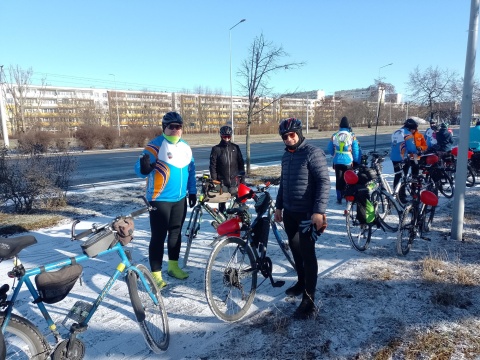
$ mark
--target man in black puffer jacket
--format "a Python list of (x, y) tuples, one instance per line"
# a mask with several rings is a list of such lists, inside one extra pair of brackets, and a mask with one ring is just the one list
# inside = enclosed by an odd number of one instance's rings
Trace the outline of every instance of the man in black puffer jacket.
[(326, 219), (325, 214), (330, 191), (330, 182), (326, 158), (323, 150), (307, 143), (302, 134), (302, 124), (300, 120), (293, 118), (282, 120), (279, 126), (279, 132), (286, 146), (285, 152), (282, 158), (281, 180), (276, 201), (275, 221), (279, 222), (283, 220), (295, 263), (298, 277), (297, 283), (285, 291), (288, 296), (303, 296), (301, 303), (294, 313), (294, 317), (302, 319), (311, 317), (316, 311), (314, 302), (318, 268), (315, 250), (315, 238), (326, 228)]
[[(222, 126), (220, 129), (220, 133), (221, 139), (220, 143), (212, 148), (210, 158), (210, 175), (213, 180), (222, 181), (223, 185), (228, 188), (231, 193), (232, 191), (230, 188), (236, 186), (235, 178), (240, 172), (244, 172), (244, 161), (239, 146), (231, 142), (232, 130), (231, 126)], [(218, 211), (225, 212), (225, 203), (219, 203)]]

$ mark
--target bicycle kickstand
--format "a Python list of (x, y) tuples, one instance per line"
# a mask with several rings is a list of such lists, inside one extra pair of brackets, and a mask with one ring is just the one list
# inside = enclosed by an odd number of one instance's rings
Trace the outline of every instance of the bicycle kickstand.
[(269, 279), (271, 283), (272, 287), (282, 287), (285, 283), (285, 281), (281, 280), (274, 281), (276, 280), (274, 280), (272, 275), (270, 273), (269, 278)]

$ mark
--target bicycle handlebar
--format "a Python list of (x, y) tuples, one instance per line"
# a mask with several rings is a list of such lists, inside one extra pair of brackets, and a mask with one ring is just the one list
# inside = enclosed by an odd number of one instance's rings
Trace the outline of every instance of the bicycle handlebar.
[[(72, 223), (71, 232), (71, 241), (79, 240), (87, 236), (95, 233), (95, 234), (107, 227), (113, 223), (101, 224), (103, 225), (92, 224), (91, 228), (83, 231), (75, 235), (75, 228), (78, 223), (80, 223), (80, 220), (76, 220)], [(150, 205), (150, 204), (144, 195), (141, 198), (147, 206), (143, 208), (134, 211), (125, 217), (130, 217), (135, 218), (142, 214), (147, 212), (156, 210), (156, 208)]]

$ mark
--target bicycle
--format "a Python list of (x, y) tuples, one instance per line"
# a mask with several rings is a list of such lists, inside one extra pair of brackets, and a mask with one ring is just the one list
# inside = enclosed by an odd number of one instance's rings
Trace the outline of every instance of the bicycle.
[[(217, 230), (220, 236), (212, 243), (213, 248), (208, 260), (205, 273), (205, 292), (208, 305), (216, 317), (224, 321), (232, 322), (240, 320), (247, 312), (253, 302), (257, 288), (268, 278), (272, 287), (281, 287), (286, 282), (279, 280), (275, 281), (272, 276), (273, 262), (267, 255), (267, 251), (269, 228), (273, 229), (272, 222), (274, 209), (272, 197), (268, 191), (269, 184), (259, 189), (256, 194), (252, 189), (246, 196), (254, 199), (256, 216), (252, 222), (245, 206), (228, 210), (226, 212), (238, 215), (222, 223)], [(288, 247), (286, 252), (275, 234), (276, 239), (290, 264), (294, 264)], [(257, 276), (259, 272), (265, 278), (257, 287)], [(240, 235), (241, 230), (245, 233)]]
[[(474, 166), (474, 162), (472, 159), (474, 156), (474, 152), (472, 149), (468, 149), (467, 156), (467, 168), (466, 183), (466, 187), (473, 187), (476, 182), (476, 177), (479, 176), (479, 170)], [(458, 155), (458, 146), (452, 148), (451, 154), (453, 155), (452, 165), (450, 167), (451, 172), (451, 176), (454, 178), (456, 171), (456, 163)]]
[(400, 226), (397, 236), (396, 246), (398, 255), (407, 255), (410, 250), (414, 240), (418, 236), (422, 239), (429, 241), (430, 239), (424, 236), (424, 233), (429, 231), (435, 212), (435, 208), (438, 204), (438, 196), (433, 192), (429, 190), (422, 190), (424, 181), (423, 176), (419, 176), (413, 180), (411, 185), (413, 200), (404, 210), (402, 214)]
[[(160, 292), (149, 270), (143, 265), (133, 265), (130, 251), (122, 248), (130, 239), (119, 237), (118, 221), (135, 217), (154, 209), (149, 206), (133, 212), (125, 217), (117, 217), (112, 223), (100, 225), (93, 224), (91, 228), (75, 235), (75, 227), (80, 221), (74, 221), (71, 230), (71, 241), (78, 240), (88, 236), (88, 240), (83, 242), (81, 246), (84, 254), (62, 259), (45, 265), (25, 270), (18, 255), (24, 249), (37, 243), (34, 236), (29, 235), (12, 238), (0, 239), (0, 261), (13, 258), (13, 267), (8, 276), (18, 282), (9, 300), (6, 295), (10, 288), (7, 283), (0, 288), (0, 307), (4, 309), (0, 314), (1, 330), (5, 337), (8, 359), (26, 358), (39, 359), (82, 359), (85, 352), (85, 345), (77, 336), (86, 331), (92, 317), (117, 280), (123, 275), (127, 284), (131, 303), (139, 326), (149, 348), (156, 353), (166, 350), (169, 344), (168, 319)], [(82, 272), (80, 263), (112, 253), (116, 253), (122, 260), (93, 303), (77, 301), (66, 316), (62, 324), (66, 326), (71, 322), (68, 336), (64, 339), (44, 304), (54, 304), (64, 299), (72, 289)], [(56, 341), (55, 346), (50, 346), (45, 336), (28, 320), (12, 313), (23, 285), (25, 285), (34, 300)], [(35, 277), (36, 289), (34, 286), (31, 277)]]
[(193, 239), (196, 237), (199, 230), (204, 210), (206, 212), (213, 218), (211, 225), (216, 229), (218, 225), (224, 222), (227, 218), (224, 214), (217, 209), (210, 206), (207, 202), (229, 202), (229, 208), (233, 206), (233, 198), (231, 194), (223, 191), (221, 182), (211, 179), (208, 175), (203, 175), (196, 179), (201, 182), (200, 191), (197, 203), (192, 209), (185, 233), (187, 239), (185, 253), (183, 259), (183, 267), (187, 266), (188, 259)]

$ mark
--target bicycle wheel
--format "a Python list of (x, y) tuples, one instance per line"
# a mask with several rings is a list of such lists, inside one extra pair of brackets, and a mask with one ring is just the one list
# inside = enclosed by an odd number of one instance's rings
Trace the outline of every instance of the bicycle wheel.
[(416, 231), (415, 226), (417, 218), (417, 210), (413, 205), (408, 205), (403, 212), (400, 226), (397, 237), (397, 253), (400, 255), (407, 255), (410, 250), (416, 235)]
[(380, 222), (382, 226), (386, 231), (393, 232), (397, 232), (399, 227), (401, 210), (399, 205), (389, 196), (385, 192), (376, 190), (371, 195), (372, 202), (374, 206), (376, 219)]
[(224, 321), (233, 322), (242, 318), (246, 313), (250, 307), (254, 299), (257, 285), (257, 271), (255, 267), (255, 259), (251, 249), (244, 240), (236, 237), (229, 237), (219, 242), (212, 251), (207, 262), (205, 274), (205, 292), (208, 305), (216, 317)]
[[(12, 314), (4, 335), (6, 355), (6, 358), (10, 360), (25, 359), (30, 359), (41, 360), (49, 358), (50, 348), (45, 338), (36, 327), (36, 326), (26, 319), (16, 315)], [(5, 317), (5, 312), (0, 312), (0, 324), (3, 324)]]
[(358, 251), (365, 251), (368, 247), (371, 239), (372, 229), (371, 225), (367, 224), (362, 224), (357, 220), (358, 205), (356, 201), (347, 203), (346, 222), (347, 233), (352, 247)]
[(277, 242), (280, 248), (288, 261), (294, 270), (296, 270), (295, 263), (293, 259), (293, 255), (290, 247), (288, 241), (288, 237), (285, 231), (283, 223), (277, 223), (271, 219), (271, 228)]
[[(143, 283), (135, 271), (130, 270), (127, 276), (127, 284), (132, 305), (138, 322), (147, 344), (153, 352), (157, 353), (168, 348), (169, 342), (169, 332), (168, 319), (161, 295), (149, 270), (144, 266), (140, 264), (135, 266), (143, 275), (147, 283)], [(151, 290), (157, 300), (158, 304), (155, 304), (148, 292), (147, 288)]]
[(476, 182), (475, 173), (469, 163), (467, 166), (467, 174), (466, 183), (466, 187), (472, 187), (474, 186)]
[(443, 170), (439, 170), (441, 171), (441, 175), (440, 179), (435, 183), (437, 183), (437, 187), (442, 194), (447, 198), (452, 198), (454, 194), (454, 187), (452, 178)]
[(183, 259), (183, 267), (187, 266), (188, 259), (191, 247), (194, 237), (196, 237), (198, 231), (200, 227), (200, 208), (196, 207), (192, 210), (192, 215), (191, 215), (189, 223), (187, 227), (187, 239), (185, 253)]

